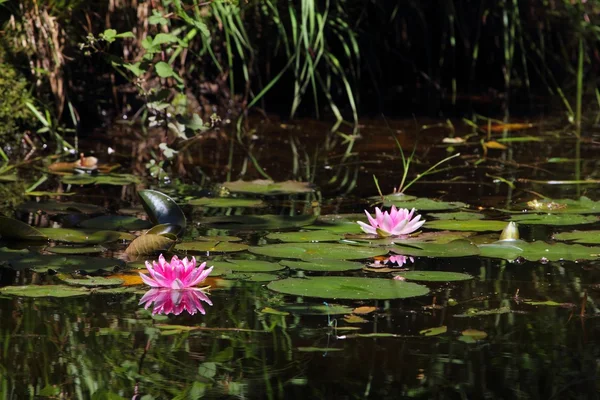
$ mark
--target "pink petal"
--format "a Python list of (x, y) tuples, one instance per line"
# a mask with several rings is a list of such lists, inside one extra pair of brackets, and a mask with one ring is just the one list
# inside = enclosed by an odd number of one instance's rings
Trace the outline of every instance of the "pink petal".
[(357, 221), (361, 228), (365, 233), (372, 234), (377, 234), (376, 229), (375, 227), (368, 225), (363, 222), (359, 221)]

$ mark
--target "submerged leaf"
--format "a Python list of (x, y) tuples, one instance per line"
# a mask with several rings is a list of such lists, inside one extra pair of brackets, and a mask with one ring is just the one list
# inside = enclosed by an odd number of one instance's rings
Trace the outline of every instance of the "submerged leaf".
[(393, 299), (415, 297), (425, 295), (430, 292), (428, 288), (421, 285), (389, 279), (368, 278), (356, 277), (334, 277), (326, 276), (324, 277), (296, 278), (289, 278), (269, 283), (267, 287), (272, 290), (286, 294), (298, 296), (341, 299)]

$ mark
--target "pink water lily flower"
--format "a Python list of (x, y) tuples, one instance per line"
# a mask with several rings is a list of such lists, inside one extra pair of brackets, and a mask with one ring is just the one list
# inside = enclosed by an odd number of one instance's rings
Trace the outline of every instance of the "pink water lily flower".
[(154, 302), (152, 314), (173, 314), (177, 315), (181, 314), (184, 310), (193, 315), (198, 312), (205, 315), (205, 310), (202, 304), (204, 302), (212, 306), (212, 303), (206, 293), (198, 288), (174, 289), (162, 288), (160, 289), (154, 288), (145, 293), (139, 304), (144, 304), (147, 310)]
[(205, 280), (214, 267), (211, 267), (205, 270), (206, 261), (196, 268), (196, 258), (194, 256), (189, 261), (187, 257), (181, 260), (176, 256), (173, 256), (170, 263), (166, 261), (161, 253), (157, 263), (155, 260), (151, 265), (147, 260), (145, 264), (149, 273), (148, 275), (140, 273), (142, 280), (148, 285), (155, 288), (183, 289), (193, 287)]
[(365, 233), (376, 234), (382, 237), (392, 236), (407, 235), (419, 229), (426, 221), (421, 219), (421, 215), (412, 216), (416, 213), (414, 208), (410, 211), (404, 208), (398, 209), (393, 205), (391, 210), (383, 212), (379, 208), (375, 208), (376, 214), (374, 219), (366, 209), (365, 211), (370, 225), (360, 221), (357, 222)]
[(409, 256), (408, 257), (403, 255), (394, 255), (389, 257), (387, 261), (391, 264), (397, 264), (398, 268), (409, 262), (414, 263), (414, 258)]

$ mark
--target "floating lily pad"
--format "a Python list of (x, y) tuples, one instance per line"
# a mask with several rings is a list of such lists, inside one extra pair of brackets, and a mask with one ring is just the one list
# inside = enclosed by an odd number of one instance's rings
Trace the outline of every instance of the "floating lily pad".
[(18, 220), (11, 218), (0, 216), (0, 237), (4, 239), (36, 240), (47, 240), (47, 237), (43, 233), (27, 224)]
[(573, 225), (588, 224), (598, 222), (598, 217), (574, 214), (523, 214), (521, 215), (513, 215), (510, 220), (525, 225), (541, 225), (558, 226)]
[(101, 231), (83, 230), (63, 228), (39, 228), (38, 230), (51, 240), (70, 243), (87, 244), (99, 244), (116, 242), (122, 238), (122, 233), (115, 231)]
[(425, 295), (430, 292), (428, 288), (421, 285), (389, 279), (368, 278), (356, 277), (334, 277), (327, 276), (323, 277), (297, 278), (289, 278), (272, 282), (267, 285), (268, 288), (277, 292), (292, 295), (309, 297), (341, 299), (394, 299), (415, 297)]
[(362, 269), (364, 265), (360, 263), (342, 260), (321, 260), (313, 262), (298, 261), (292, 260), (282, 260), (280, 264), (295, 270), (313, 271), (320, 272), (329, 272), (346, 271)]
[(449, 230), (458, 231), (471, 231), (475, 232), (492, 231), (501, 231), (505, 228), (507, 223), (505, 221), (485, 220), (439, 220), (427, 221), (424, 226), (429, 229)]
[(297, 347), (296, 350), (300, 352), (305, 352), (310, 353), (314, 352), (323, 353), (327, 353), (343, 351), (344, 349), (340, 348), (320, 347)]
[(473, 276), (467, 274), (455, 272), (441, 271), (408, 271), (404, 272), (400, 272), (392, 274), (395, 276), (400, 276), (406, 278), (407, 280), (411, 280), (429, 282), (445, 282), (464, 281), (473, 279)]
[(343, 315), (352, 313), (353, 308), (344, 305), (316, 303), (299, 303), (297, 304), (291, 304), (274, 307), (278, 310), (289, 313), (299, 315)]
[(237, 242), (243, 240), (239, 237), (235, 236), (218, 235), (216, 236), (197, 236), (193, 238), (196, 241), (215, 241), (222, 242)]
[(600, 214), (600, 201), (594, 201), (584, 196), (577, 200), (571, 199), (545, 199), (532, 201), (522, 206), (528, 208), (530, 213), (539, 212), (557, 214)]
[(69, 285), (77, 286), (90, 287), (105, 287), (120, 286), (125, 282), (121, 279), (117, 278), (93, 277), (87, 276), (81, 279), (75, 279), (71, 278), (61, 279), (61, 280)]
[(239, 181), (227, 182), (222, 185), (231, 192), (234, 193), (242, 193), (266, 195), (296, 194), (301, 193), (310, 193), (314, 191), (311, 184), (307, 182), (290, 181), (276, 182), (269, 180), (263, 180), (245, 181), (237, 180)]
[(214, 266), (216, 270), (217, 269), (228, 270), (235, 272), (253, 273), (254, 272), (271, 272), (278, 271), (284, 269), (284, 266), (279, 264), (266, 261), (258, 260), (229, 260), (227, 261), (221, 261), (209, 262), (209, 264)]
[(469, 241), (464, 239), (460, 239), (445, 244), (433, 243), (410, 243), (389, 247), (389, 250), (397, 254), (409, 256), (444, 257), (459, 257), (470, 256), (479, 254), (479, 249)]
[(311, 230), (313, 231), (291, 232), (275, 233), (271, 233), (265, 237), (268, 239), (277, 240), (285, 242), (328, 242), (337, 241), (341, 239), (341, 235), (331, 232), (323, 230)]
[(112, 173), (110, 174), (97, 174), (99, 175), (83, 174), (69, 175), (63, 176), (61, 180), (64, 184), (83, 185), (93, 184), (98, 185), (104, 184), (107, 185), (111, 185), (122, 186), (130, 184), (138, 184), (142, 181), (137, 177), (130, 174), (120, 174)]
[(29, 285), (25, 286), (8, 286), (0, 289), (0, 294), (21, 297), (30, 297), (34, 298), (47, 297), (64, 298), (69, 297), (84, 296), (90, 293), (89, 289), (64, 285)]
[(255, 273), (248, 273), (239, 272), (235, 273), (224, 275), (224, 279), (233, 280), (239, 280), (251, 282), (268, 282), (273, 281), (279, 279), (279, 276), (275, 274), (265, 273), (261, 272)]
[(142, 204), (151, 221), (154, 225), (165, 224), (169, 224), (178, 225), (185, 229), (187, 222), (184, 213), (174, 200), (168, 196), (158, 191), (152, 190), (142, 190), (137, 192), (142, 202)]
[(17, 208), (20, 210), (34, 213), (40, 211), (50, 214), (71, 214), (75, 213), (88, 214), (95, 214), (104, 213), (105, 209), (102, 207), (87, 203), (67, 202), (50, 201), (38, 202), (31, 201), (20, 204)]
[(193, 199), (188, 202), (189, 205), (196, 206), (201, 206), (211, 208), (257, 208), (264, 207), (268, 204), (259, 199), (233, 198), (220, 197), (214, 198), (210, 198), (204, 197), (197, 199)]
[(365, 214), (331, 214), (327, 215), (321, 216), (316, 220), (314, 225), (305, 226), (304, 229), (317, 230), (324, 230), (338, 234), (355, 234), (362, 233), (362, 230), (356, 221), (365, 221), (366, 217)]
[(435, 336), (446, 333), (447, 331), (447, 326), (443, 325), (443, 326), (425, 329), (420, 331), (419, 333), (425, 336)]
[(426, 198), (418, 198), (408, 201), (401, 199), (386, 198), (383, 204), (388, 207), (394, 205), (399, 208), (405, 208), (410, 209), (414, 208), (420, 211), (429, 211), (450, 210), (464, 208), (468, 207), (468, 205), (464, 203), (460, 202), (450, 202), (440, 201), (432, 199)]
[(553, 235), (553, 239), (561, 241), (570, 241), (575, 243), (594, 244), (600, 244), (600, 230), (591, 230), (589, 231), (583, 231), (563, 232)]
[(79, 271), (93, 272), (102, 271), (112, 271), (118, 268), (123, 268), (126, 264), (121, 260), (108, 258), (92, 257), (73, 255), (64, 256), (60, 255), (42, 255), (30, 254), (16, 257), (8, 261), (9, 266), (17, 270), (30, 269), (36, 272), (43, 273), (50, 271), (69, 273)]
[(387, 254), (387, 250), (375, 248), (329, 243), (296, 243), (292, 244), (284, 243), (262, 246), (249, 247), (249, 251), (256, 254), (279, 258), (285, 258), (302, 259), (306, 261), (311, 261), (319, 259), (330, 259), (343, 260), (362, 259)]
[(222, 253), (233, 252), (237, 252), (246, 250), (249, 246), (245, 244), (223, 241), (193, 241), (189, 242), (183, 242), (176, 245), (175, 248), (177, 250), (193, 252), (215, 252)]
[(520, 257), (533, 261), (541, 260), (552, 261), (566, 260), (571, 261), (582, 260), (586, 259), (588, 260), (600, 258), (600, 247), (588, 247), (576, 244), (572, 245), (561, 243), (549, 244), (542, 241), (538, 241), (530, 243), (520, 240), (513, 240), (511, 241), (499, 241), (489, 244), (483, 244), (478, 246), (482, 257), (499, 258), (509, 260), (513, 260)]
[(468, 329), (463, 331), (461, 336), (457, 339), (465, 343), (475, 343), (478, 341), (485, 339), (488, 335), (486, 332), (474, 329)]
[(392, 236), (382, 238), (378, 236), (369, 234), (351, 235), (346, 235), (344, 243), (351, 243), (356, 242), (362, 245), (378, 246), (403, 245), (403, 244), (410, 245), (413, 243), (437, 243), (442, 244), (465, 238), (473, 235), (473, 232), (447, 231), (439, 231), (437, 232), (426, 232), (413, 235), (407, 237), (403, 236), (394, 237)]
[(175, 240), (166, 236), (151, 234), (147, 234), (138, 237), (130, 243), (125, 252), (130, 255), (148, 255), (160, 252), (164, 252), (170, 250), (176, 242)]
[(277, 229), (281, 229), (296, 228), (311, 224), (315, 221), (316, 217), (312, 215), (291, 216), (277, 215), (256, 215), (240, 216), (237, 215), (233, 216), (227, 216), (209, 217), (202, 219), (201, 223), (211, 228), (227, 230), (242, 231), (270, 230)]
[(541, 306), (562, 307), (569, 307), (569, 306), (573, 307), (575, 306), (571, 303), (559, 303), (551, 300), (541, 301), (526, 300), (522, 303), (534, 306)]
[(463, 314), (455, 314), (454, 317), (475, 317), (482, 316), (497, 315), (511, 313), (517, 313), (509, 307), (500, 307), (500, 308), (484, 310), (476, 309), (475, 308), (469, 309)]
[(431, 213), (427, 214), (427, 217), (431, 217), (440, 220), (460, 220), (458, 221), (471, 220), (482, 219), (485, 217), (483, 214), (470, 212), (458, 211), (460, 212), (436, 213)]
[(105, 215), (107, 216), (101, 216), (84, 221), (79, 225), (83, 228), (109, 230), (118, 230), (137, 231), (151, 228), (152, 224), (148, 221), (139, 219), (133, 216)]
[(101, 246), (88, 246), (84, 247), (62, 246), (54, 246), (45, 248), (46, 251), (57, 254), (83, 254), (102, 253), (106, 251), (107, 249)]

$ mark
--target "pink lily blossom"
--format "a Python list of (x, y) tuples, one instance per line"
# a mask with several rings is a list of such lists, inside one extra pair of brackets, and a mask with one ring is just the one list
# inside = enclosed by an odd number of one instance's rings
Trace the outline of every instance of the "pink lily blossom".
[(374, 219), (366, 209), (365, 211), (370, 225), (360, 221), (357, 221), (363, 231), (366, 233), (379, 235), (381, 237), (407, 235), (419, 229), (426, 221), (421, 219), (421, 215), (414, 216), (415, 212), (414, 208), (410, 211), (404, 208), (398, 209), (393, 205), (391, 210), (383, 212), (379, 208), (375, 208), (376, 214)]
[(387, 261), (390, 263), (395, 264), (399, 267), (403, 266), (403, 265), (408, 263), (409, 260), (412, 263), (414, 263), (414, 258), (409, 256), (409, 257), (402, 255), (393, 255), (395, 256), (390, 256)]
[(181, 260), (176, 256), (173, 256), (170, 263), (166, 261), (161, 253), (157, 263), (155, 260), (151, 265), (147, 260), (145, 264), (149, 273), (148, 275), (140, 273), (142, 280), (148, 285), (155, 288), (166, 288), (178, 290), (196, 286), (207, 278), (214, 267), (211, 267), (205, 270), (206, 261), (196, 268), (196, 258), (194, 256), (189, 261), (187, 257)]
[(139, 303), (145, 305), (146, 310), (154, 303), (152, 314), (171, 314), (180, 315), (184, 310), (193, 316), (197, 311), (205, 315), (205, 310), (202, 304), (204, 302), (212, 306), (212, 303), (206, 293), (197, 288), (176, 289), (162, 288), (154, 288), (145, 293)]

